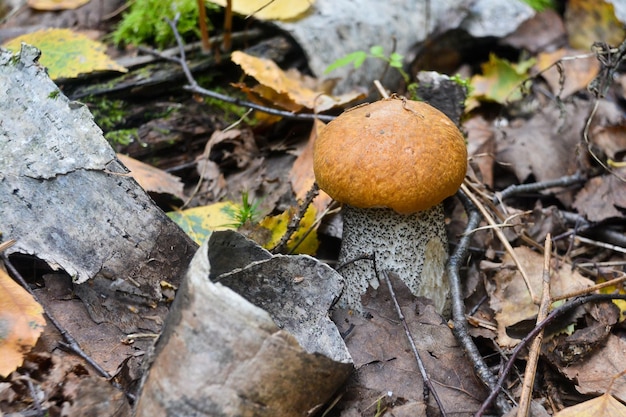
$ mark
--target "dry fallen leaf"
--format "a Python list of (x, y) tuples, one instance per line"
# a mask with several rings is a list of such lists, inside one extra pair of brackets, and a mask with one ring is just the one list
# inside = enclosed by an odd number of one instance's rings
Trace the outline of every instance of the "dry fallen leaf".
[(524, 61), (514, 64), (504, 59), (498, 57), (494, 54), (490, 54), (489, 61), (481, 65), (482, 75), (476, 75), (471, 78), (471, 84), (472, 88), (468, 100), (467, 107), (470, 109), (478, 105), (477, 101), (490, 101), (504, 104), (516, 101), (522, 98), (521, 83), (529, 78), (529, 70), (535, 62), (534, 59)]
[[(604, 220), (611, 217), (622, 218), (624, 209), (626, 209), (626, 184), (614, 175), (607, 174), (597, 177), (591, 178), (578, 193), (572, 205), (576, 209), (589, 220), (595, 222)], [(626, 168), (621, 168), (622, 175), (626, 175)]]
[[(232, 3), (232, 10), (236, 13), (248, 16), (253, 15), (256, 19), (263, 20), (292, 20), (303, 14), (314, 4), (314, 0), (274, 0), (270, 1), (266, 0), (237, 0)], [(211, 2), (219, 5), (225, 8), (227, 0), (211, 0)]]
[(4, 270), (0, 267), (0, 376), (6, 377), (23, 363), (24, 355), (33, 348), (42, 332), (46, 323), (43, 314), (43, 309), (40, 304), (35, 301), (32, 296), (10, 278)]
[[(500, 129), (496, 130), (497, 161), (500, 165), (513, 171), (520, 183), (525, 183), (532, 174), (537, 182), (556, 179), (568, 175), (574, 174), (580, 167), (579, 159), (580, 154), (579, 150), (580, 138), (587, 117), (591, 107), (588, 101), (574, 98), (569, 102), (564, 104), (561, 109), (553, 105), (547, 105), (534, 111), (530, 119), (515, 121)], [(566, 191), (557, 194), (557, 198), (566, 205), (570, 205), (574, 193)]]
[(177, 177), (157, 168), (122, 154), (117, 154), (118, 159), (130, 170), (130, 174), (139, 184), (145, 191), (163, 194), (169, 194), (183, 200), (185, 197), (183, 191), (184, 185), (179, 177)]
[(590, 355), (585, 357), (585, 359), (561, 368), (561, 372), (568, 378), (576, 382), (576, 389), (582, 394), (595, 394), (606, 393), (610, 388), (610, 393), (618, 399), (622, 401), (626, 401), (626, 376), (622, 376), (613, 380), (614, 377), (624, 370), (624, 360), (626, 349), (626, 342), (621, 337), (610, 334), (605, 344), (598, 348)]
[[(581, 90), (585, 90), (587, 86), (596, 76), (600, 69), (600, 65), (598, 61), (595, 57), (581, 57), (577, 59), (561, 59), (569, 57), (581, 56), (586, 52), (563, 48), (553, 52), (540, 53), (537, 57), (537, 62), (536, 67), (538, 71), (547, 70), (541, 74), (549, 85), (553, 93), (564, 99)], [(553, 64), (559, 61), (560, 59), (559, 67)]]
[[(303, 201), (315, 182), (315, 178), (313, 170), (313, 146), (319, 130), (324, 128), (324, 123), (316, 119), (309, 139), (306, 145), (293, 163), (289, 176), (293, 191), (298, 201)], [(314, 199), (312, 203), (316, 208), (318, 212), (323, 212), (332, 200), (324, 191), (320, 190), (318, 196)]]
[(462, 124), (467, 133), (468, 151), (470, 158), (470, 164), (474, 170), (480, 172), (480, 182), (491, 188), (494, 186), (494, 170), (496, 146), (495, 137), (491, 123), (486, 120), (481, 116), (474, 116)]
[(349, 103), (364, 97), (363, 93), (355, 92), (334, 96), (327, 94), (327, 84), (317, 81), (294, 70), (285, 72), (273, 61), (248, 55), (240, 51), (234, 51), (231, 56), (232, 61), (240, 66), (245, 73), (253, 77), (260, 83), (261, 87), (249, 88), (235, 85), (248, 93), (250, 99), (264, 104), (268, 102), (290, 111), (298, 111), (305, 108), (318, 112), (322, 112), (337, 107), (342, 107)]
[[(515, 267), (511, 256), (507, 253), (504, 257), (499, 270), (494, 277), (496, 288), (490, 300), (490, 306), (496, 313), (495, 317), (498, 324), (498, 345), (505, 347), (513, 347), (520, 341), (507, 335), (507, 327), (534, 318), (538, 311), (538, 306), (533, 303), (523, 279)], [(564, 266), (557, 269), (552, 269), (550, 288), (553, 297), (589, 287), (594, 283), (568, 267)], [(543, 256), (525, 246), (514, 248), (515, 254), (525, 269), (535, 294), (540, 295), (542, 286)]]
[(607, 393), (601, 396), (578, 404), (574, 406), (565, 408), (554, 415), (554, 417), (626, 417), (626, 407), (611, 395)]
[(578, 49), (588, 50), (594, 42), (606, 42), (610, 45), (615, 46), (619, 45), (623, 40), (626, 35), (626, 31), (622, 23), (616, 18), (614, 5), (610, 2), (605, 0), (568, 0), (565, 15), (565, 25), (568, 35), (568, 39), (571, 46)]

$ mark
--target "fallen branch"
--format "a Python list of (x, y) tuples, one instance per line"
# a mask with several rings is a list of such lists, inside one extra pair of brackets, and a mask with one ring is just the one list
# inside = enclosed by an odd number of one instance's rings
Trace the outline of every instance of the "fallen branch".
[[(496, 378), (487, 365), (469, 333), (461, 286), (460, 267), (466, 260), (470, 244), (472, 231), (477, 228), (481, 220), (480, 212), (464, 191), (459, 190), (456, 195), (462, 203), (468, 215), (468, 221), (465, 230), (448, 262), (446, 271), (450, 282), (452, 306), (453, 330), (455, 336), (465, 351), (473, 365), (475, 372), (484, 384), (493, 391), (498, 387)], [(511, 409), (504, 395), (498, 397), (496, 405), (502, 415)]]
[(174, 20), (166, 19), (174, 34), (179, 50), (179, 56), (168, 56), (158, 55), (162, 58), (179, 64), (183, 71), (189, 84), (183, 88), (188, 91), (220, 100), (229, 103), (244, 107), (251, 108), (255, 110), (289, 119), (304, 120), (320, 120), (326, 122), (333, 120), (336, 116), (325, 115), (321, 115), (313, 113), (296, 113), (263, 106), (247, 101), (225, 95), (199, 86), (192, 74), (186, 61), (186, 55), (183, 41), (177, 29), (177, 17)]

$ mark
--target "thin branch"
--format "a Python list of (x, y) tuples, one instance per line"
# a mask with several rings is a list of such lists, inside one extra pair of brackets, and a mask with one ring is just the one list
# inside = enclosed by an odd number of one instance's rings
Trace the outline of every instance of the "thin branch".
[(319, 192), (319, 188), (317, 183), (313, 183), (312, 187), (307, 193), (303, 202), (298, 206), (298, 210), (292, 217), (286, 231), (283, 235), (280, 240), (270, 251), (273, 253), (279, 253), (285, 250), (287, 244), (296, 231), (297, 231), (301, 221), (310, 205)]
[(561, 187), (565, 188), (570, 186), (584, 183), (589, 178), (579, 172), (570, 176), (565, 176), (557, 179), (527, 184), (512, 185), (499, 192), (496, 192), (494, 197), (493, 202), (497, 204), (499, 200), (503, 200), (522, 193), (533, 193), (556, 187)]
[[(539, 298), (534, 293), (526, 270), (516, 255), (510, 243), (500, 228), (495, 227), (494, 231), (504, 247), (511, 256), (519, 272), (523, 279), (532, 300), (534, 304), (539, 304)], [(465, 182), (461, 187), (461, 188), (479, 209), (484, 218), (490, 225), (495, 226), (496, 222), (487, 210), (472, 193)]]
[(181, 67), (189, 85), (183, 88), (188, 91), (206, 96), (243, 107), (251, 108), (255, 110), (289, 119), (302, 120), (320, 120), (326, 122), (334, 120), (337, 117), (328, 115), (321, 115), (313, 113), (295, 113), (263, 106), (247, 101), (225, 95), (214, 91), (208, 90), (199, 86), (192, 74), (186, 61), (185, 47), (182, 39), (177, 29), (177, 16), (174, 20), (166, 19), (174, 34), (179, 50), (179, 56), (160, 56), (164, 59), (178, 63)]
[(202, 47), (203, 52), (207, 53), (210, 52), (211, 45), (209, 39), (208, 30), (206, 22), (206, 15), (205, 4), (203, 0), (197, 0), (197, 6), (199, 14), (199, 26), (201, 35)]
[[(532, 342), (529, 353), (523, 380), (523, 385), (518, 408), (517, 417), (525, 417), (530, 416), (530, 411), (534, 384), (537, 366), (540, 354), (543, 337), (543, 329), (537, 335)], [(552, 250), (552, 244), (550, 232), (545, 238), (544, 251), (544, 261), (542, 277), (543, 284), (542, 299), (537, 318), (537, 323), (543, 321), (548, 315), (551, 303), (550, 288), (550, 257)]]
[[(449, 259), (446, 269), (450, 284), (451, 292), (453, 324), (453, 331), (456, 338), (465, 351), (473, 365), (474, 370), (485, 386), (493, 391), (497, 386), (497, 380), (484, 361), (469, 332), (461, 286), (460, 269), (467, 257), (471, 241), (471, 231), (477, 228), (481, 220), (480, 212), (463, 190), (459, 190), (456, 195), (462, 203), (468, 216), (468, 221), (465, 230)], [(502, 415), (512, 409), (503, 395), (499, 395), (496, 405)]]

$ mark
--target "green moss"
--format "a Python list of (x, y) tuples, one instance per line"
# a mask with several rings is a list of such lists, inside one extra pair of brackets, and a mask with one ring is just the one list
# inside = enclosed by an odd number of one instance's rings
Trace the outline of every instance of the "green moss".
[[(130, 11), (124, 15), (122, 20), (112, 35), (113, 41), (116, 45), (129, 44), (135, 45), (144, 44), (153, 44), (160, 48), (171, 46), (176, 42), (172, 30), (165, 19), (173, 20), (178, 13), (179, 15), (177, 30), (184, 38), (200, 38), (197, 3), (195, 0), (136, 0), (132, 5)], [(218, 11), (219, 7), (211, 3), (206, 3), (210, 11)], [(210, 22), (207, 23), (211, 29)]]
[(136, 128), (132, 129), (123, 129), (107, 132), (104, 136), (110, 144), (114, 147), (118, 145), (126, 146), (138, 139), (138, 133)]
[[(250, 126), (255, 126), (258, 120), (250, 115), (253, 113), (246, 115), (249, 109), (233, 103), (229, 103), (219, 99), (205, 96), (204, 101), (208, 106), (221, 110), (227, 118), (230, 116), (233, 122), (242, 118)], [(214, 88), (214, 91), (232, 96), (238, 94), (218, 87), (219, 88)], [(241, 95), (242, 100), (246, 98)]]
[(88, 103), (89, 108), (94, 117), (95, 121), (102, 130), (106, 132), (111, 130), (125, 122), (126, 110), (126, 103), (121, 100), (111, 100), (100, 97), (90, 97), (83, 100)]

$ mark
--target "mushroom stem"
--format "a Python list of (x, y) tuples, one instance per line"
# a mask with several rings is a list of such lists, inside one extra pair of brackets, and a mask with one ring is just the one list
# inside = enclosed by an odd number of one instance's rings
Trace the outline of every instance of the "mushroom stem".
[(365, 293), (369, 285), (376, 289), (379, 284), (372, 260), (355, 260), (367, 255), (373, 255), (377, 270), (393, 271), (407, 286), (414, 295), (427, 297), (433, 301), (438, 312), (445, 313), (449, 308), (449, 284), (445, 276), (445, 264), (447, 260), (447, 238), (444, 223), (443, 204), (438, 204), (429, 209), (411, 214), (400, 214), (389, 208), (374, 208), (362, 209), (347, 205), (343, 205), (343, 238), (338, 263), (343, 266), (340, 271), (346, 282), (340, 304), (362, 313), (361, 296)]

